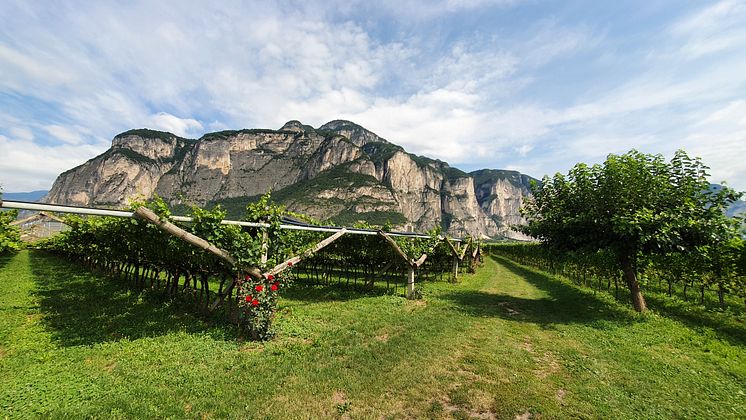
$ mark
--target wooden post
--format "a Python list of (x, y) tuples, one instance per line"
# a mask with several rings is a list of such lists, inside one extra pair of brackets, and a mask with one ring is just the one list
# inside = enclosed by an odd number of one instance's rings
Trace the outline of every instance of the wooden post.
[(385, 239), (392, 247), (395, 251), (408, 265), (408, 273), (406, 295), (408, 299), (414, 298), (415, 282), (415, 269), (422, 265), (427, 258), (427, 254), (423, 254), (417, 261), (411, 260), (401, 249), (396, 242), (383, 232), (379, 230), (378, 235)]
[(458, 257), (459, 253), (457, 249), (456, 248), (450, 240), (449, 238), (445, 237), (444, 239), (451, 249), (454, 256)]
[[(463, 260), (468, 250), (472, 243), (471, 237), (469, 241), (469, 242), (465, 244), (464, 243), (464, 247), (460, 254), (459, 259), (461, 261)], [(460, 244), (459, 242), (458, 247), (460, 250), (461, 243)]]
[(462, 245), (466, 246), (460, 242), (455, 245), (458, 253), (457, 257), (457, 261), (456, 259), (455, 264), (454, 281), (457, 281), (460, 267), (460, 263), (462, 260), (464, 255), (461, 251)]
[(453, 254), (452, 269), (452, 281), (454, 282), (458, 281), (459, 264), (464, 258), (468, 249), (468, 244), (464, 244), (463, 250), (461, 250), (461, 242), (459, 242), (454, 246), (452, 242), (445, 236), (445, 240), (451, 249)]
[(409, 258), (401, 249), (396, 242), (387, 235), (382, 231), (380, 231), (380, 230), (376, 233), (389, 243), (398, 255), (405, 261), (410, 265), (413, 263)]
[(407, 284), (406, 295), (407, 299), (413, 299), (414, 297), (415, 285), (415, 269), (412, 265), (408, 269), (408, 279)]
[(263, 268), (266, 264), (268, 259), (268, 233), (266, 229), (262, 231), (262, 246), (261, 265)]

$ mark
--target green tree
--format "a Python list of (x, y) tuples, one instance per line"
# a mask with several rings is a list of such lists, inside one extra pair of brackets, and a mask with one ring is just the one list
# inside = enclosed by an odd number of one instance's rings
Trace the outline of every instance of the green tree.
[(535, 185), (533, 198), (524, 206), (523, 213), (530, 223), (520, 229), (525, 233), (539, 239), (547, 246), (562, 251), (610, 251), (614, 255), (631, 295), (634, 308), (639, 312), (647, 309), (637, 276), (638, 263), (643, 256), (679, 252), (699, 252), (702, 246), (712, 247), (731, 236), (724, 234), (734, 225), (725, 223), (724, 209), (741, 195), (726, 187), (716, 193), (710, 191), (706, 166), (698, 158), (692, 159), (684, 151), (678, 151), (669, 163), (662, 156), (645, 154), (633, 150), (623, 155), (609, 155), (602, 165), (577, 164), (566, 176), (558, 173), (553, 178), (545, 177), (540, 185)]

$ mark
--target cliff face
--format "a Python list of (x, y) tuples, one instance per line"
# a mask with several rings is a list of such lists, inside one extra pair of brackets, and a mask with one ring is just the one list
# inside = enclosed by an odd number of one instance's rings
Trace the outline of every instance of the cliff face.
[(115, 137), (109, 150), (83, 164), (60, 175), (44, 201), (63, 204), (122, 206), (135, 195), (149, 197), (156, 193), (173, 204), (185, 202), (201, 205), (219, 203), (240, 209), (251, 199), (272, 189), (275, 199), (287, 205), (289, 209), (321, 219), (331, 219), (341, 224), (349, 224), (361, 219), (380, 224), (388, 220), (401, 228), (426, 230), (439, 225), (453, 235), (471, 234), (492, 236), (509, 235), (508, 226), (524, 222), (519, 213), (523, 198), (529, 194), (529, 177), (513, 171), (482, 170), (468, 174), (450, 167), (446, 163), (406, 153), (402, 148), (349, 121), (333, 121), (316, 129), (292, 120), (278, 130), (245, 130), (210, 133), (197, 140), (182, 139), (171, 134), (149, 130), (131, 130)]
[(43, 201), (53, 203), (87, 205), (91, 204), (106, 205), (121, 205), (126, 203), (127, 199), (139, 194), (149, 197), (155, 192), (157, 184), (161, 177), (179, 163), (184, 156), (194, 145), (196, 141), (180, 138), (169, 133), (154, 132), (149, 130), (131, 130), (114, 138), (111, 148), (101, 155), (77, 167), (63, 173), (59, 176)]

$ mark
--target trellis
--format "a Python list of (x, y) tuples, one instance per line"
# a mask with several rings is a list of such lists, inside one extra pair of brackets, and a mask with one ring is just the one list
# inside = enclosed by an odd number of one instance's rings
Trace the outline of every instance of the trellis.
[[(391, 237), (418, 238), (430, 238), (430, 236), (416, 233), (392, 232), (385, 232), (378, 230), (361, 229), (342, 227), (328, 227), (304, 225), (280, 224), (280, 229), (297, 230), (334, 233), (300, 255), (294, 256), (264, 272), (258, 267), (237, 267), (236, 261), (228, 252), (213, 245), (204, 239), (192, 234), (169, 222), (161, 219), (151, 210), (142, 206), (132, 212), (126, 211), (14, 201), (0, 201), (0, 207), (23, 210), (77, 214), (86, 215), (137, 218), (152, 224), (167, 233), (216, 256), (231, 265), (252, 276), (265, 278), (276, 275), (291, 266), (299, 263), (346, 234), (375, 235), (382, 237), (405, 263), (407, 267), (407, 279), (406, 296), (411, 299), (415, 293), (415, 272), (429, 256), (425, 252), (416, 260), (409, 258)], [(457, 280), (459, 265), (467, 254), (467, 249), (472, 249), (472, 261), (476, 260), (482, 249), (470, 239), (461, 250), (462, 240), (440, 236), (439, 239), (446, 242), (452, 251), (453, 260), (452, 267), (452, 278)], [(232, 279), (224, 292), (220, 294), (210, 306), (211, 311), (217, 308), (230, 293), (235, 285), (235, 279)], [(267, 223), (224, 220), (220, 223), (257, 228), (266, 228), (271, 226)], [(192, 218), (181, 216), (172, 216), (173, 221), (192, 222)], [(266, 246), (261, 260), (266, 261)], [(386, 270), (387, 266), (380, 271)]]

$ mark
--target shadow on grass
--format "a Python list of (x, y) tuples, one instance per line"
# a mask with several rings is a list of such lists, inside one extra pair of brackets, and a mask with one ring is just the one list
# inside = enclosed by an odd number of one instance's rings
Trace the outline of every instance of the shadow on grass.
[[(736, 345), (746, 345), (746, 326), (743, 319), (743, 312), (739, 310), (735, 313), (723, 313), (716, 310), (708, 310), (693, 302), (687, 302), (669, 298), (657, 293), (647, 293), (643, 291), (648, 307), (661, 315), (681, 322), (690, 328), (696, 330), (703, 327), (712, 329), (718, 337)], [(589, 296), (593, 299), (597, 299), (586, 289), (565, 284), (546, 274), (541, 274), (527, 269), (504, 257), (495, 256), (494, 258), (511, 271), (525, 278), (536, 287), (546, 291), (553, 296), (568, 295), (560, 290), (565, 288), (574, 290), (576, 294)], [(631, 308), (631, 300), (626, 288), (622, 288), (617, 302)], [(615, 299), (611, 293), (601, 292), (610, 299)]]
[(64, 346), (89, 345), (103, 342), (159, 336), (172, 332), (205, 333), (217, 339), (235, 339), (237, 331), (234, 327), (218, 320), (205, 319), (194, 313), (196, 309), (190, 303), (177, 300), (169, 301), (161, 291), (137, 291), (121, 280), (90, 272), (59, 257), (42, 252), (30, 252), (30, 263), (36, 286), (35, 295), (39, 300), (44, 322), (58, 342)]
[(535, 287), (547, 293), (550, 297), (535, 299), (524, 298), (505, 294), (495, 294), (472, 290), (455, 291), (444, 294), (442, 297), (453, 302), (462, 310), (476, 316), (495, 316), (515, 321), (535, 323), (550, 329), (552, 324), (561, 324), (580, 323), (601, 326), (600, 320), (620, 325), (627, 325), (636, 321), (634, 314), (596, 296), (589, 292), (561, 282), (546, 274), (527, 269), (509, 260), (499, 257), (492, 257), (503, 266)]
[[(625, 296), (615, 301), (631, 309), (625, 310), (615, 304), (613, 295), (604, 292), (598, 296), (594, 296), (592, 291), (564, 283), (543, 272), (528, 269), (504, 257), (491, 256), (497, 261), (512, 272), (525, 279), (535, 287), (546, 292), (551, 298), (534, 300), (518, 298), (507, 295), (492, 295), (463, 297), (457, 301), (473, 301), (476, 308), (481, 308), (482, 315), (502, 316), (511, 319), (526, 320), (547, 326), (554, 323), (594, 323), (599, 320), (610, 321), (619, 324), (628, 324), (635, 321), (635, 315), (631, 308), (630, 299)], [(695, 330), (704, 327), (712, 329), (718, 337), (736, 345), (746, 345), (746, 328), (744, 324), (742, 311), (736, 314), (707, 310), (693, 303), (673, 300), (655, 293), (649, 293), (645, 295), (648, 306), (663, 316), (677, 320)]]
[(9, 263), (13, 256), (12, 254), (3, 254), (1, 255), (0, 256), (0, 270), (1, 270)]
[(742, 311), (732, 312), (722, 312), (705, 308), (692, 302), (687, 302), (669, 298), (660, 294), (647, 294), (645, 298), (649, 306), (662, 315), (676, 320), (695, 330), (705, 327), (713, 330), (718, 337), (737, 345), (746, 346), (746, 317)]

